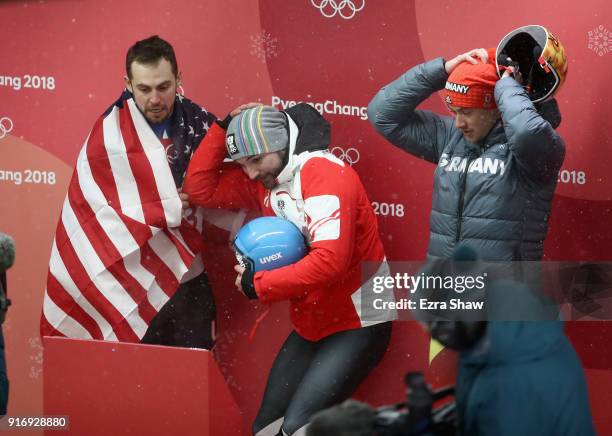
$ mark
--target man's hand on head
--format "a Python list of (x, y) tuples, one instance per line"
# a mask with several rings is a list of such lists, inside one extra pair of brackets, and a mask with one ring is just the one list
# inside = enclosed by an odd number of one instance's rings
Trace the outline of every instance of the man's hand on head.
[(469, 51), (465, 53), (458, 55), (445, 63), (445, 69), (446, 73), (450, 75), (457, 66), (463, 62), (468, 62), (472, 64), (483, 63), (488, 63), (488, 54), (486, 49), (482, 48), (477, 48)]
[(244, 104), (237, 107), (237, 108), (230, 112), (230, 116), (233, 118), (239, 114), (243, 111), (249, 109), (253, 107), (261, 106), (263, 105), (262, 103), (254, 102), (249, 102), (251, 103)]
[(264, 105), (261, 103), (252, 102), (245, 104), (239, 106), (233, 110), (222, 120), (217, 120), (216, 123), (225, 130), (227, 130), (230, 123), (232, 119), (243, 111), (250, 108)]

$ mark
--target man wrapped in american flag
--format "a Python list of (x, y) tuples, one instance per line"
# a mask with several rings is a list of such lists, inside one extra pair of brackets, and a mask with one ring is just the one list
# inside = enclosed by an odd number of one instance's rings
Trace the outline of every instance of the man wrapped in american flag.
[(202, 235), (202, 210), (194, 212), (181, 188), (189, 160), (216, 117), (178, 93), (180, 76), (173, 47), (157, 35), (135, 43), (128, 51), (126, 58), (126, 89), (119, 99), (98, 119), (79, 154), (61, 214), (52, 248), (41, 325), (41, 334), (76, 338), (134, 342), (204, 348), (211, 348), (214, 342), (215, 305), (200, 255)]

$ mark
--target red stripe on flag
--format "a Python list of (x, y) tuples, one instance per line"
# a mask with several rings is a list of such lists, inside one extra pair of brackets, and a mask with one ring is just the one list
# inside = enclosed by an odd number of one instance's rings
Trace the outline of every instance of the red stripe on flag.
[(174, 295), (179, 284), (175, 276), (168, 266), (162, 261), (148, 244), (145, 244), (141, 249), (141, 263), (150, 273), (154, 275), (158, 284), (168, 297)]
[(63, 310), (63, 312), (70, 316), (85, 329), (89, 332), (93, 339), (105, 339), (99, 325), (97, 323), (74, 299), (60, 284), (51, 273), (48, 278), (47, 287), (47, 294), (52, 301)]
[[(94, 127), (90, 136), (87, 146), (87, 158), (95, 184), (99, 186), (107, 202), (108, 206), (113, 208), (120, 217), (136, 241), (139, 246), (152, 237), (152, 233), (148, 225), (139, 222), (127, 216), (122, 213), (116, 184), (103, 140), (103, 134), (101, 120), (99, 120)], [(75, 172), (71, 186), (72, 190), (72, 183), (78, 183)]]
[[(106, 200), (109, 206), (117, 210), (121, 208), (117, 189), (108, 156), (104, 145), (103, 122), (103, 116), (96, 123), (90, 134), (86, 147), (86, 155), (94, 181), (101, 189)], [(72, 181), (74, 182), (77, 177), (76, 171)]]
[(56, 236), (57, 240), (66, 240), (63, 246), (58, 245), (58, 250), (65, 265), (73, 281), (90, 304), (108, 321), (119, 340), (131, 342), (138, 342), (139, 338), (132, 329), (123, 316), (109, 301), (104, 294), (100, 292), (91, 280), (81, 263), (71, 243), (68, 238), (63, 223), (58, 227)]
[(40, 330), (41, 337), (42, 336), (53, 336), (66, 337), (66, 336), (54, 328), (48, 321), (43, 313), (41, 317)]
[(147, 298), (147, 289), (144, 289), (136, 279), (127, 271), (123, 262), (123, 257), (109, 238), (96, 218), (92, 209), (85, 199), (78, 183), (70, 187), (69, 200), (80, 226), (83, 230), (103, 264), (138, 305), (139, 313), (145, 322), (149, 324), (152, 319), (158, 312), (152, 307)]
[(166, 218), (156, 186), (154, 172), (141, 143), (129, 111), (129, 107), (127, 102), (119, 112), (119, 123), (123, 138), (126, 145), (128, 159), (134, 178), (138, 182), (136, 186), (138, 190), (143, 210), (146, 223), (158, 227), (167, 227)]
[(167, 228), (163, 229), (164, 232), (172, 242), (175, 246), (184, 264), (189, 268), (193, 261), (194, 257), (188, 250), (185, 246), (184, 243), (171, 232)]
[(84, 231), (88, 239), (104, 265), (108, 267), (122, 257), (111, 240), (107, 236), (105, 232), (97, 219), (89, 203), (85, 198), (77, 179), (71, 183), (68, 194), (69, 203), (79, 223), (79, 225)]
[(191, 251), (196, 254), (202, 251), (203, 247), (203, 239), (202, 234), (195, 227), (184, 220), (178, 229), (185, 242)]

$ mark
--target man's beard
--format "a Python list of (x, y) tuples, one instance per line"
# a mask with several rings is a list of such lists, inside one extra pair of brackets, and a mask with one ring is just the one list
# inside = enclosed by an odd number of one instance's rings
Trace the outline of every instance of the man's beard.
[[(171, 113), (166, 106), (161, 106), (155, 109), (161, 109), (157, 112), (154, 112), (150, 109), (146, 109), (144, 112), (145, 117), (148, 121), (156, 124), (161, 123), (168, 119)], [(163, 117), (159, 117), (159, 116), (163, 114)]]
[(262, 184), (263, 184), (265, 188), (270, 190), (274, 188), (278, 183), (277, 181), (277, 177), (272, 174), (269, 174), (259, 179)]
[(268, 173), (264, 176), (257, 179), (263, 184), (265, 188), (270, 190), (278, 185), (278, 177), (287, 165), (288, 163), (288, 153), (289, 152), (285, 151), (282, 156), (282, 162), (280, 166), (277, 171)]

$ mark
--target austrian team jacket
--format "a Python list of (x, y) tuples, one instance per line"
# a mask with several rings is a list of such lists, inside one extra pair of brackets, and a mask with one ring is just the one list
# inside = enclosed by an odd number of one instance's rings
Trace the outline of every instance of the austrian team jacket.
[[(297, 263), (274, 270), (257, 272), (254, 277), (254, 287), (260, 301), (267, 303), (289, 299), (291, 319), (296, 332), (306, 339), (315, 341), (334, 333), (390, 320), (394, 314), (388, 310), (374, 310), (371, 301), (371, 287), (362, 289), (362, 285), (373, 274), (384, 277), (388, 272), (383, 246), (379, 238), (377, 220), (365, 190), (356, 172), (328, 151), (329, 125), (315, 109), (305, 104), (299, 104), (286, 111), (289, 124), (289, 160), (278, 177), (278, 185), (269, 191), (259, 181), (250, 180), (236, 164), (223, 162), (227, 154), (225, 143), (225, 130), (215, 123), (191, 160), (184, 187), (192, 203), (209, 208), (245, 209), (256, 210), (265, 216), (280, 216), (293, 222), (304, 234), (309, 246), (309, 253)], [(377, 266), (365, 268), (363, 262), (369, 262)]]

